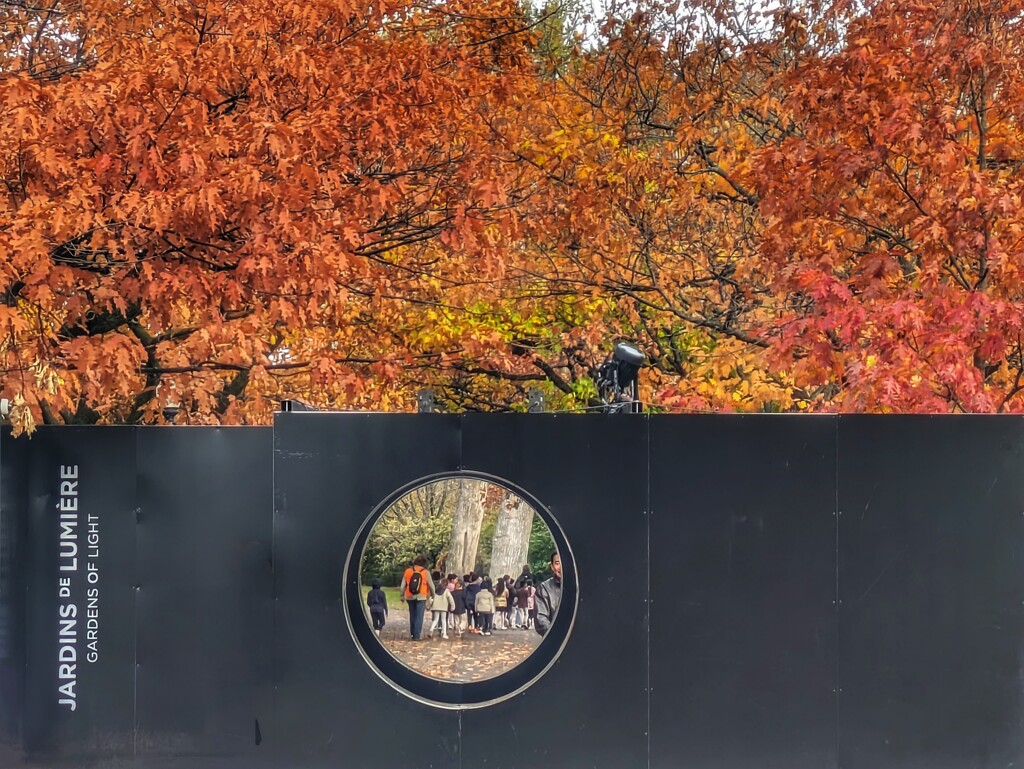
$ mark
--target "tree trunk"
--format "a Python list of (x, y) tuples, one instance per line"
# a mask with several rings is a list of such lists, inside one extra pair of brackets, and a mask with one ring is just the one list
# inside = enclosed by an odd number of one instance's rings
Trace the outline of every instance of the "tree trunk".
[(502, 502), (492, 541), (490, 576), (495, 580), (507, 574), (515, 578), (520, 574), (524, 565), (528, 563), (530, 537), (535, 513), (532, 507), (516, 495), (508, 494)]
[(460, 578), (472, 571), (475, 563), (484, 513), (484, 498), (487, 486), (484, 482), (470, 479), (460, 479), (458, 496), (445, 566), (445, 572), (457, 574)]

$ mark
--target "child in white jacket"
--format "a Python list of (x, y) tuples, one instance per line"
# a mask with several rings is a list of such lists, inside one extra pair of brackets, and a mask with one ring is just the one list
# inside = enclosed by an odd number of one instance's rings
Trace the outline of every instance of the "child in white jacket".
[(441, 632), (441, 637), (447, 640), (448, 636), (447, 630), (449, 612), (453, 611), (455, 607), (451, 591), (447, 589), (446, 583), (443, 580), (438, 586), (433, 598), (431, 606), (432, 614), (432, 624), (430, 630), (430, 637), (433, 637), (433, 631), (438, 628)]

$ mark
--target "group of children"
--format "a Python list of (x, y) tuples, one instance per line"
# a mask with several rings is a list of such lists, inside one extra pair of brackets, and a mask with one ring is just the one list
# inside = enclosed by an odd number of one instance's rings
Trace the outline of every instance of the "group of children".
[[(433, 615), (428, 637), (433, 638), (436, 630), (441, 638), (448, 639), (450, 629), (456, 637), (462, 637), (463, 633), (490, 636), (493, 630), (532, 629), (536, 620), (535, 589), (529, 570), (525, 568), (518, 580), (506, 575), (493, 584), (489, 576), (470, 573), (460, 578), (453, 573), (443, 577), (436, 571), (431, 575), (434, 583), (434, 596), (429, 604)], [(386, 600), (377, 582), (366, 597), (374, 629), (378, 636), (385, 623), (387, 611)]]

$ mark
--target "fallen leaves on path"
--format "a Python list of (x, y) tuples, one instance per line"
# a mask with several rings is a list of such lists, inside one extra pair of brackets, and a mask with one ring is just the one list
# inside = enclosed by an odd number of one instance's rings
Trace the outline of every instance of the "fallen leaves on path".
[(385, 627), (380, 640), (392, 655), (405, 665), (427, 676), (447, 681), (465, 683), (493, 678), (517, 666), (535, 650), (542, 640), (533, 630), (495, 630), (490, 637), (465, 633), (461, 638), (450, 633), (448, 639), (428, 636), (425, 628), (423, 640), (413, 641), (408, 636), (408, 624), (393, 622)]

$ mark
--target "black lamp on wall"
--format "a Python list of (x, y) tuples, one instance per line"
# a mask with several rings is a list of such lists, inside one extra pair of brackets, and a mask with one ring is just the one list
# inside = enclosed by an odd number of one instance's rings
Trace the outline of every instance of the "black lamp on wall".
[(608, 413), (641, 413), (641, 404), (638, 395), (638, 374), (641, 367), (646, 361), (644, 353), (635, 346), (625, 343), (618, 343), (598, 371), (597, 383), (600, 396), (605, 405), (603, 412)]

